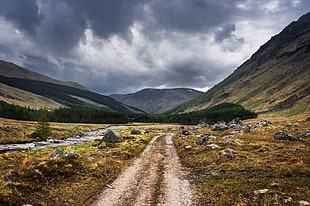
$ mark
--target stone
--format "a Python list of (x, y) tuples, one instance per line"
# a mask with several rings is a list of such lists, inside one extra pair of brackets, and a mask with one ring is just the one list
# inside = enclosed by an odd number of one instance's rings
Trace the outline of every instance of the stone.
[(217, 149), (221, 148), (219, 145), (215, 144), (210, 144), (206, 145), (207, 147), (213, 149)]
[(8, 173), (4, 175), (3, 179), (6, 181), (12, 180), (17, 177), (18, 177), (18, 173), (14, 172), (10, 171), (12, 172), (8, 172)]
[(245, 133), (250, 133), (255, 131), (255, 129), (250, 126), (249, 126), (245, 129)]
[(299, 134), (299, 136), (304, 137), (310, 137), (310, 130), (307, 130), (303, 133)]
[(219, 154), (235, 154), (236, 153), (235, 150), (234, 150), (230, 148), (226, 148), (226, 149), (220, 151)]
[(180, 135), (191, 135), (191, 134), (188, 130), (184, 130), (180, 132)]
[(197, 140), (196, 144), (199, 145), (201, 145), (208, 141), (212, 140), (216, 140), (216, 137), (209, 134), (203, 134), (205, 135), (201, 135), (199, 140)]
[(306, 121), (310, 121), (310, 117), (307, 117)]
[(274, 136), (275, 139), (282, 140), (295, 141), (299, 141), (300, 139), (292, 135), (284, 133), (285, 132), (278, 132), (280, 133), (276, 133)]
[(240, 128), (244, 125), (243, 124), (240, 118), (238, 117), (230, 121), (227, 125), (229, 128)]
[(292, 126), (300, 126), (296, 123), (286, 123), (288, 124), (283, 124), (283, 126), (291, 127)]
[(233, 135), (235, 134), (239, 134), (243, 135), (244, 134), (243, 130), (236, 130), (230, 133)]
[(307, 201), (302, 200), (298, 202), (300, 203), (298, 204), (303, 205), (310, 205), (310, 203)]
[(268, 189), (262, 189), (254, 191), (253, 192), (255, 195), (264, 194), (268, 192), (270, 190)]
[(56, 148), (49, 158), (51, 160), (59, 159), (64, 157), (64, 151), (62, 149)]
[(231, 139), (227, 138), (229, 139), (225, 139), (224, 142), (231, 145), (240, 145), (238, 146), (242, 145), (243, 145), (243, 144), (235, 140)]
[(207, 123), (203, 122), (202, 122), (198, 124), (197, 127), (204, 128), (209, 128), (210, 127)]
[(185, 146), (185, 150), (190, 150), (191, 148), (191, 146)]
[(131, 131), (131, 134), (134, 135), (142, 135), (142, 132), (139, 130), (135, 128), (134, 127)]
[(123, 138), (120, 132), (116, 130), (108, 130), (104, 135), (101, 141), (103, 141), (107, 143), (118, 143), (123, 141)]
[(229, 127), (224, 123), (226, 122), (220, 122), (218, 123), (217, 123), (211, 126), (212, 131), (223, 131), (229, 129)]
[(98, 145), (98, 149), (103, 149), (107, 148), (106, 142), (102, 140), (101, 140)]
[(272, 124), (270, 121), (264, 120), (265, 121), (261, 121), (254, 126), (268, 126)]
[(232, 138), (236, 139), (237, 137), (234, 135), (227, 135), (223, 137), (226, 138)]
[(64, 159), (69, 160), (75, 160), (79, 158), (79, 156), (76, 151), (71, 151), (65, 155), (64, 158)]

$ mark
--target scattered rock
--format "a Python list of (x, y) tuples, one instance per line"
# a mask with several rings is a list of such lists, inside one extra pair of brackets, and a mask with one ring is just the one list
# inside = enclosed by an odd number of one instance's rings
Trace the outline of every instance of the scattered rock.
[(64, 157), (64, 151), (62, 149), (56, 148), (49, 158), (51, 160), (59, 159)]
[(207, 123), (203, 122), (202, 122), (197, 125), (197, 126), (201, 128), (209, 128), (210, 127)]
[(64, 158), (64, 159), (69, 160), (74, 160), (79, 158), (79, 156), (76, 151), (71, 151), (65, 155)]
[(108, 130), (103, 137), (101, 141), (103, 141), (107, 143), (118, 143), (123, 141), (123, 138), (120, 132), (116, 130)]
[(101, 140), (98, 145), (98, 149), (102, 149), (107, 148), (106, 142), (102, 140)]
[(243, 124), (240, 118), (238, 117), (232, 120), (227, 124), (229, 128), (240, 128), (244, 125)]
[(275, 139), (282, 140), (295, 141), (299, 141), (300, 139), (292, 135), (284, 133), (285, 132), (278, 132), (280, 133), (276, 133), (274, 136)]
[(206, 145), (206, 146), (212, 149), (217, 149), (221, 148), (219, 145), (215, 144), (210, 144)]
[(235, 150), (234, 150), (230, 148), (226, 148), (226, 149), (220, 151), (219, 154), (235, 154), (236, 153)]
[(259, 189), (261, 190), (257, 190), (253, 192), (255, 195), (264, 194), (268, 192), (270, 190), (268, 189)]
[(245, 130), (246, 133), (250, 133), (255, 131), (255, 129), (250, 126), (248, 126)]
[(180, 132), (180, 135), (191, 135), (191, 134), (188, 130), (184, 130)]
[(185, 146), (185, 150), (190, 150), (191, 148), (191, 146)]
[(201, 145), (208, 141), (212, 140), (216, 140), (216, 137), (209, 134), (203, 134), (205, 135), (201, 135), (199, 140), (197, 140), (196, 144), (199, 145)]
[(142, 132), (139, 130), (135, 128), (134, 127), (131, 131), (131, 134), (136, 135), (142, 135)]
[(310, 205), (310, 203), (307, 201), (302, 200), (298, 202), (300, 203), (298, 204), (303, 205)]
[(303, 133), (299, 134), (299, 136), (304, 137), (310, 137), (310, 130), (307, 130)]
[(283, 126), (291, 127), (292, 126), (300, 126), (296, 123), (286, 123), (288, 124), (283, 124)]
[(227, 138), (229, 139), (225, 139), (224, 142), (228, 144), (235, 145), (240, 145), (238, 146), (242, 145), (243, 145), (243, 144), (235, 140), (231, 139)]
[(226, 124), (225, 122), (218, 122), (220, 123), (215, 123), (215, 124), (211, 126), (212, 131), (223, 131), (229, 129), (229, 128)]
[(291, 197), (288, 197), (283, 200), (285, 203), (290, 202), (293, 200)]
[(243, 135), (244, 134), (243, 130), (236, 130), (230, 133), (233, 135), (236, 134), (242, 134)]
[(268, 126), (272, 124), (270, 121), (264, 120), (265, 121), (261, 121), (254, 126)]
[(234, 135), (227, 135), (223, 137), (226, 138), (232, 138), (236, 139), (237, 137)]

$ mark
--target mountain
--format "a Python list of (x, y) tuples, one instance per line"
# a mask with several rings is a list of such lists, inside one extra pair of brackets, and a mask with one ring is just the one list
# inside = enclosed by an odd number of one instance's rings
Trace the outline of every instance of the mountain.
[(24, 79), (34, 80), (38, 81), (42, 81), (56, 84), (68, 86), (86, 90), (88, 90), (87, 88), (77, 83), (68, 81), (62, 81), (53, 79), (46, 76), (30, 70), (19, 66), (12, 63), (0, 60), (0, 75), (2, 76), (19, 78)]
[[(118, 102), (110, 97), (93, 92), (88, 90), (84, 87), (76, 83), (66, 82), (56, 80), (15, 65), (14, 64), (1, 61), (0, 68), (0, 99), (8, 103), (14, 104), (26, 107), (37, 108), (35, 109), (42, 108), (53, 109), (61, 107), (84, 108), (94, 108), (127, 113), (144, 113), (143, 111)], [(12, 71), (8, 71), (11, 66)]]
[(275, 111), (294, 108), (304, 111), (309, 107), (310, 99), (309, 95), (310, 93), (310, 13), (307, 13), (295, 21), (290, 24), (277, 35), (273, 37), (253, 54), (250, 59), (245, 62), (239, 67), (229, 76), (221, 82), (202, 95), (172, 110), (171, 112), (178, 113), (194, 111), (213, 106), (225, 102), (235, 103), (240, 104), (256, 112), (262, 112)]
[(114, 94), (109, 96), (116, 100), (123, 103), (140, 109), (150, 114), (157, 114), (162, 113), (173, 108), (194, 98), (202, 94), (202, 92), (193, 89), (183, 88), (177, 88), (173, 89), (144, 89), (135, 93), (127, 94)]

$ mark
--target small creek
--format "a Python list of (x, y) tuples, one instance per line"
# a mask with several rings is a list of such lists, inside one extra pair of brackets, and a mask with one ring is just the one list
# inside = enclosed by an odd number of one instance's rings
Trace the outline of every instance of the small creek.
[(14, 144), (8, 144), (0, 145), (0, 153), (14, 152), (18, 151), (27, 150), (35, 150), (43, 148), (52, 146), (69, 145), (76, 144), (80, 144), (93, 141), (96, 139), (101, 139), (103, 136), (104, 132), (105, 132), (109, 129), (115, 129), (124, 128), (128, 126), (111, 126), (104, 129), (100, 129), (86, 132), (84, 136), (82, 137), (72, 137), (62, 140), (53, 139), (49, 139), (46, 141), (34, 142), (30, 143)]

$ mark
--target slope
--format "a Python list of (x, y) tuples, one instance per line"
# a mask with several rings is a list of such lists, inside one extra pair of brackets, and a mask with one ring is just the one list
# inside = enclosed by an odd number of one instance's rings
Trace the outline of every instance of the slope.
[(209, 107), (224, 102), (228, 102), (240, 104), (249, 109), (259, 112), (277, 111), (287, 109), (294, 107), (302, 107), (306, 111), (310, 101), (309, 95), (310, 93), (310, 82), (309, 84), (310, 75), (310, 13), (307, 13), (298, 20), (290, 24), (277, 35), (273, 37), (257, 51), (252, 55), (252, 57), (235, 70), (231, 75), (202, 95), (170, 111), (176, 113), (193, 111)]
[(194, 89), (182, 88), (176, 88), (174, 89), (144, 89), (135, 93), (127, 94), (114, 94), (109, 96), (116, 100), (123, 103), (140, 109), (150, 114), (157, 114), (162, 113), (175, 107), (196, 97), (203, 93)]
[(2, 76), (19, 78), (24, 79), (34, 80), (47, 82), (57, 84), (73, 87), (75, 87), (81, 89), (88, 90), (87, 88), (79, 84), (74, 82), (62, 81), (54, 79), (51, 78), (46, 76), (19, 66), (15, 64), (8, 62), (0, 60), (0, 75)]
[(86, 90), (76, 88), (62, 85), (56, 84), (40, 81), (10, 77), (0, 76), (0, 83), (4, 84), (8, 86), (12, 87), (45, 97), (58, 103), (68, 107), (85, 108), (98, 108), (126, 113), (130, 113), (134, 111), (130, 108), (118, 102), (110, 97), (99, 94)]

